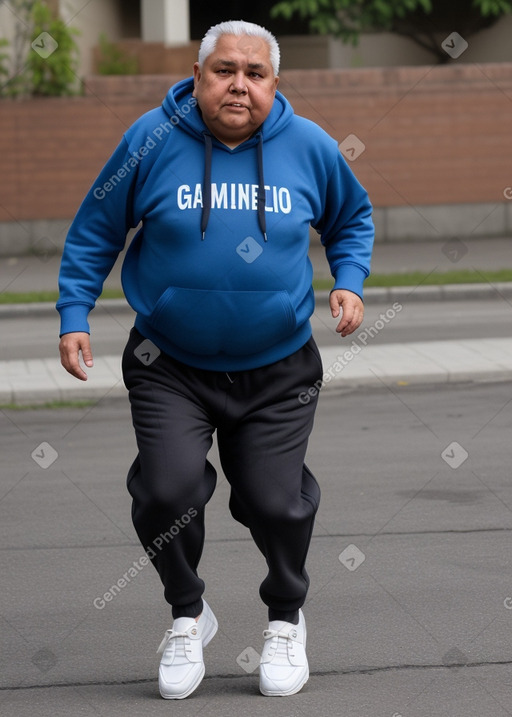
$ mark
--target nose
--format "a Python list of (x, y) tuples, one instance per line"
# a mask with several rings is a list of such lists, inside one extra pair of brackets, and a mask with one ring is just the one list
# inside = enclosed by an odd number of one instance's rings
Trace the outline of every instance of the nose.
[(235, 94), (246, 94), (247, 90), (244, 73), (240, 71), (233, 74), (231, 86), (230, 91)]

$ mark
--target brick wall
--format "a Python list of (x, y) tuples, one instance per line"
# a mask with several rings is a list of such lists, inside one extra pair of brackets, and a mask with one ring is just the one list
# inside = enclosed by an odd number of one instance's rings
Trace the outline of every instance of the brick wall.
[[(346, 70), (283, 71), (280, 88), (292, 103), (296, 112), (317, 122), (339, 141), (354, 133), (367, 148), (351, 165), (369, 192), (375, 207), (391, 207), (467, 203), (504, 203), (503, 189), (512, 185), (512, 63), (500, 64)], [(3, 168), (0, 177), (0, 222), (21, 222), (36, 219), (65, 219), (73, 217), (82, 198), (128, 125), (145, 111), (159, 104), (167, 89), (178, 78), (169, 76), (141, 76), (128, 78), (90, 78), (86, 97), (0, 101), (0, 155)]]

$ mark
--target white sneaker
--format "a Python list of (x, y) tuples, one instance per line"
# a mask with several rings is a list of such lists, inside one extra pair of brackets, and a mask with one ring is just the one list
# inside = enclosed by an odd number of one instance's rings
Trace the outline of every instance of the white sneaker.
[(305, 650), (306, 642), (306, 627), (303, 612), (299, 609), (299, 623), (295, 625), (291, 623), (282, 621), (270, 621), (269, 629), (262, 632), (265, 640), (260, 662), (260, 692), (266, 696), (285, 696), (295, 694), (302, 688), (309, 678), (309, 668)]
[(165, 699), (182, 699), (188, 697), (198, 686), (202, 680), (205, 673), (205, 667), (203, 659), (203, 649), (210, 641), (217, 631), (218, 624), (214, 614), (208, 604), (203, 600), (203, 610), (197, 622), (194, 618), (183, 617), (174, 620), (173, 627), (167, 631), (157, 651), (162, 654), (159, 670), (159, 688), (161, 696)]

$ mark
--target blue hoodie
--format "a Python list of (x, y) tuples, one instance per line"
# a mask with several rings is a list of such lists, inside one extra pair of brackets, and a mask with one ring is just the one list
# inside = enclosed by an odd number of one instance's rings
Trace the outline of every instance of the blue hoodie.
[(144, 114), (129, 128), (82, 203), (66, 238), (59, 279), (60, 296), (56, 306), (61, 315), (61, 334), (89, 330), (87, 318), (118, 255), (125, 245), (128, 230), (142, 223), (127, 252), (121, 275), (126, 299), (137, 313), (135, 327), (167, 354), (190, 366), (217, 371), (237, 371), (255, 368), (282, 359), (300, 348), (311, 336), (310, 318), (314, 309), (312, 267), (307, 255), (310, 223), (320, 233), (336, 288), (348, 289), (362, 296), (362, 286), (369, 270), (374, 231), (368, 197), (340, 153), (336, 142), (315, 123), (295, 115), (288, 101), (277, 91), (272, 110), (256, 134), (232, 150), (210, 134), (192, 97), (193, 81), (191, 77), (171, 87), (161, 107)]

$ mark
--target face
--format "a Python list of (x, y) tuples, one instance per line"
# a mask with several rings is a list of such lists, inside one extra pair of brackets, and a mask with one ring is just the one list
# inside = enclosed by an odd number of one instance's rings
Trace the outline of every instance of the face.
[(248, 139), (267, 117), (272, 107), (278, 82), (273, 72), (268, 44), (260, 38), (247, 36), (222, 35), (219, 39), (213, 53), (206, 58), (201, 69), (198, 63), (194, 64), (194, 95), (197, 99), (205, 124), (214, 136), (230, 147), (234, 147)]

